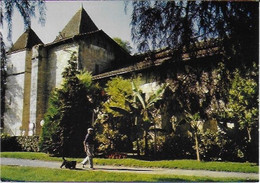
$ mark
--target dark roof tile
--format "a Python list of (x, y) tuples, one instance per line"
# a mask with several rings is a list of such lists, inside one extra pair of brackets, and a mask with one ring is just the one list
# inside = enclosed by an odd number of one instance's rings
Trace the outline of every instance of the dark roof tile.
[(41, 44), (43, 43), (33, 30), (29, 27), (18, 39), (10, 49), (9, 52), (11, 52), (21, 50), (27, 48), (32, 48), (34, 45)]
[(90, 17), (84, 9), (85, 8), (81, 8), (71, 19), (68, 23), (59, 34), (56, 38), (55, 41), (66, 38), (75, 36), (76, 35), (82, 34), (90, 32), (97, 31), (98, 29)]

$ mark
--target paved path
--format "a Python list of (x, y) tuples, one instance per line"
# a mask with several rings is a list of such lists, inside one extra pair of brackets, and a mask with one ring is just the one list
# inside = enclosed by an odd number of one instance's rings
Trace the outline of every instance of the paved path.
[[(235, 178), (254, 179), (259, 179), (259, 174), (255, 173), (249, 173), (227, 172), (211, 171), (199, 170), (188, 170), (178, 169), (156, 168), (140, 168), (134, 167), (112, 166), (103, 166), (97, 165), (95, 166), (95, 170), (99, 171), (120, 172), (140, 173), (145, 174), (159, 174), (164, 175), (162, 174), (173, 175), (179, 175), (198, 176), (219, 177), (231, 177)], [(52, 162), (48, 161), (32, 160), (23, 159), (7, 158), (1, 158), (0, 161), (1, 165), (12, 165), (23, 166), (38, 167), (55, 168), (59, 168), (61, 164), (60, 162)], [(79, 170), (88, 170), (88, 168), (84, 169), (82, 167), (80, 164), (77, 164), (77, 169)]]

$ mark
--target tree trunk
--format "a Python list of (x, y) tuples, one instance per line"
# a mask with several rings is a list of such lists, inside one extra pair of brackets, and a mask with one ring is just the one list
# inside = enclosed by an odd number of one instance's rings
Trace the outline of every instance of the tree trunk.
[(145, 137), (145, 155), (147, 155), (148, 151), (148, 142), (147, 135), (147, 131), (145, 129), (144, 139)]
[[(138, 139), (136, 141), (137, 145), (136, 143), (137, 147), (137, 155), (140, 156), (140, 152), (139, 139), (137, 134), (136, 138)], [(135, 128), (138, 124), (138, 119), (139, 118), (135, 117), (135, 123), (134, 121)], [(137, 133), (138, 135), (138, 132)]]
[(251, 142), (251, 128), (247, 127), (248, 139), (249, 142)]
[(154, 122), (154, 158), (156, 158), (157, 150), (157, 140), (156, 137), (157, 139), (156, 128), (155, 130), (156, 127)]
[(199, 147), (198, 138), (196, 133), (194, 134), (195, 136), (195, 146), (197, 159), (199, 162), (200, 160)]
[(139, 142), (139, 138), (137, 136), (137, 155), (140, 156), (140, 151)]

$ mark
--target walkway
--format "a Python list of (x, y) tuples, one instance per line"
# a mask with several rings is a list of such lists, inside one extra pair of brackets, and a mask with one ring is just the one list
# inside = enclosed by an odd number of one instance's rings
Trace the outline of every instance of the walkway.
[[(259, 179), (259, 174), (255, 173), (249, 173), (227, 172), (211, 171), (201, 170), (188, 170), (178, 169), (156, 168), (144, 168), (116, 166), (107, 166), (109, 165), (104, 166), (96, 165), (94, 171), (100, 171), (119, 172), (138, 173), (147, 174), (176, 175), (200, 176), (217, 177), (231, 177), (236, 178), (255, 179)], [(17, 159), (13, 158), (1, 158), (0, 161), (1, 165), (9, 165), (26, 166), (35, 167), (56, 168), (60, 168), (61, 163), (59, 162), (42, 161), (38, 160)], [(77, 164), (77, 169), (80, 170), (84, 170), (80, 164)], [(88, 167), (84, 169), (88, 170)]]

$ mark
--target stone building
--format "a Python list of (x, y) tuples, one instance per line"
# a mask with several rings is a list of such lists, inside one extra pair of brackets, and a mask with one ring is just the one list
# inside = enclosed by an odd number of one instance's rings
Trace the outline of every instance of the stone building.
[[(180, 62), (176, 62), (174, 54), (174, 50), (168, 49), (161, 50), (156, 52), (133, 56), (130, 55), (107, 35), (104, 31), (98, 29), (85, 10), (82, 7), (71, 19), (52, 43), (44, 44), (37, 35), (31, 28), (27, 29), (18, 39), (8, 53), (7, 70), (6, 108), (4, 116), (4, 132), (14, 135), (39, 135), (41, 130), (41, 122), (48, 106), (48, 99), (52, 90), (56, 87), (59, 87), (62, 81), (62, 73), (67, 64), (73, 51), (77, 54), (77, 64), (79, 70), (87, 70), (93, 73), (93, 80), (98, 80), (102, 83), (112, 77), (120, 75), (127, 77), (131, 77), (134, 75), (142, 75), (143, 84), (142, 88), (145, 93), (157, 89), (159, 78), (167, 78), (167, 73), (178, 72)], [(191, 67), (207, 67), (215, 63), (218, 57), (218, 47), (212, 45), (205, 48), (200, 48), (197, 52), (197, 57), (196, 62), (189, 62), (191, 59), (188, 54), (182, 54), (182, 67), (188, 68)], [(170, 120), (161, 120), (165, 122), (160, 126), (163, 128), (168, 128), (169, 124), (165, 124)], [(174, 63), (169, 67), (168, 62)], [(209, 65), (208, 59), (212, 60)]]
[(76, 52), (78, 59), (78, 69), (85, 69), (92, 72), (93, 75), (113, 70), (129, 64), (131, 56), (115, 42), (103, 31), (98, 29), (97, 27), (82, 7), (71, 19), (52, 43), (44, 44), (37, 35), (31, 28), (27, 29), (18, 39), (11, 48), (8, 53), (7, 70), (6, 110), (4, 116), (4, 131), (12, 135), (26, 135), (39, 134), (41, 129), (40, 123), (47, 108), (48, 98), (52, 89), (60, 86), (62, 79), (61, 74), (66, 66), (69, 59), (72, 53)]

